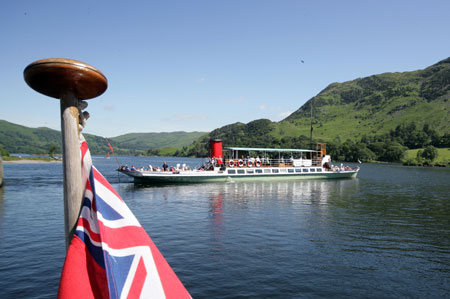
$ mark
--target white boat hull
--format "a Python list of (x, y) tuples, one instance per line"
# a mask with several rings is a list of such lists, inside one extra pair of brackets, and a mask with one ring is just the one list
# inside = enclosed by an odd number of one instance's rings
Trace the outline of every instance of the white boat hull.
[[(307, 168), (306, 167), (285, 169), (277, 168), (265, 168), (263, 173), (256, 173), (257, 168), (251, 169), (248, 168), (244, 169), (227, 169), (223, 171), (216, 170), (208, 171), (184, 171), (166, 172), (144, 171), (138, 171), (118, 170), (121, 172), (134, 178), (135, 183), (192, 183), (215, 182), (240, 181), (263, 181), (286, 180), (319, 179), (332, 179), (355, 178), (359, 169), (332, 171), (325, 171), (324, 169), (314, 168), (314, 172), (311, 171), (311, 167)], [(259, 168), (259, 172), (262, 168)]]

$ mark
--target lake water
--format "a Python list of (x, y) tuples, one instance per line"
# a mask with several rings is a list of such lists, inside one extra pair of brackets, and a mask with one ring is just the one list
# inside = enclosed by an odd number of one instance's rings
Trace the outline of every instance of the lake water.
[[(117, 166), (115, 160), (94, 156), (94, 164), (107, 178), (127, 203), (194, 298), (395, 298), (404, 297), (427, 298), (450, 297), (450, 168), (417, 168), (394, 165), (363, 164), (357, 179), (278, 182), (267, 182), (178, 185), (151, 187), (135, 186), (129, 178), (114, 171)], [(0, 298), (55, 298), (65, 253), (64, 240), (62, 175), (61, 164), (4, 164), (5, 186), (0, 191)], [(121, 164), (149, 165), (162, 165), (162, 158), (120, 157)], [(201, 160), (195, 159), (166, 158), (168, 164), (185, 163), (195, 167)]]

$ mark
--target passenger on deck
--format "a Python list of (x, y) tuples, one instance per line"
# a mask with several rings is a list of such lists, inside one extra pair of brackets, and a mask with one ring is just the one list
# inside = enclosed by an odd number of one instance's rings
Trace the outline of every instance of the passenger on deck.
[(168, 166), (166, 162), (164, 161), (163, 165), (162, 166), (162, 170), (164, 171), (168, 171)]

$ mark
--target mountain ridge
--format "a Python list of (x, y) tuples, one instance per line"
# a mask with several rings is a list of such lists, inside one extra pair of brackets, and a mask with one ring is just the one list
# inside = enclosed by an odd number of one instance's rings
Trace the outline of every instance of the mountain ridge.
[(368, 76), (340, 83), (335, 82), (330, 84), (289, 116), (277, 123), (266, 119), (255, 120), (247, 124), (237, 123), (216, 129), (183, 151), (182, 155), (204, 155), (207, 151), (207, 139), (212, 138), (222, 138), (225, 146), (252, 146), (279, 147), (298, 146), (309, 147), (309, 141), (311, 118), (311, 104), (313, 115), (313, 137), (315, 141), (341, 143), (347, 140), (360, 140), (389, 134), (402, 126), (409, 126), (422, 129), (426, 126), (436, 131), (442, 136), (450, 133), (450, 56), (422, 70), (403, 72), (391, 72)]
[[(61, 153), (61, 135), (60, 131), (44, 127), (32, 128), (6, 121), (7, 120), (0, 120), (0, 146), (10, 153), (21, 153), (36, 154), (49, 152), (51, 147), (56, 147), (56, 153)], [(115, 153), (122, 154), (145, 154), (149, 149), (166, 146), (169, 141), (179, 147), (181, 147), (189, 144), (206, 133), (202, 132), (190, 132), (179, 131), (175, 132), (143, 133), (132, 133), (121, 135), (108, 139), (114, 148)], [(92, 154), (105, 154), (110, 151), (105, 138), (100, 136), (84, 133)], [(147, 138), (142, 137), (147, 136)]]
[[(315, 141), (333, 143), (332, 147), (342, 146), (347, 140), (357, 142), (365, 141), (359, 146), (366, 147), (370, 151), (380, 150), (372, 145), (381, 140), (389, 146), (388, 141), (398, 148), (402, 146), (415, 146), (427, 144), (447, 144), (447, 139), (450, 133), (450, 56), (422, 70), (403, 72), (389, 72), (356, 79), (340, 83), (336, 82), (332, 83), (302, 105), (295, 112), (277, 123), (267, 119), (259, 119), (246, 123), (238, 122), (218, 128), (208, 133), (202, 132), (185, 132), (187, 136), (180, 136), (180, 132), (140, 133), (129, 133), (109, 139), (118, 154), (155, 154), (164, 153), (181, 156), (207, 156), (209, 138), (221, 138), (226, 146), (277, 147), (308, 147), (311, 121), (311, 109), (313, 114), (313, 137)], [(43, 127), (29, 130), (19, 125), (15, 145), (22, 149), (30, 139), (40, 151), (56, 143), (60, 147), (60, 132)], [(87, 140), (93, 153), (104, 153), (108, 151), (105, 139), (98, 136), (85, 134)], [(4, 143), (4, 139), (15, 137), (4, 130), (4, 121), (0, 121), (0, 146), (11, 152), (17, 152), (17, 148)], [(415, 133), (420, 140), (412, 141)], [(155, 143), (156, 135), (162, 139)], [(164, 148), (167, 150), (153, 150)]]

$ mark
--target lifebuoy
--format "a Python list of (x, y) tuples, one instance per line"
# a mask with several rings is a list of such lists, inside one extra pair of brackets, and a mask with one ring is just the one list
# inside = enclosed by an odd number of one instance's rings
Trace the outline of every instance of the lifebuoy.
[(238, 164), (239, 167), (243, 167), (244, 165), (244, 164), (243, 160), (239, 159)]
[(235, 165), (233, 160), (230, 160), (228, 164), (230, 168), (233, 168), (234, 166)]
[(247, 163), (248, 168), (249, 167), (253, 167), (253, 163), (250, 159)]
[(261, 162), (260, 161), (256, 161), (256, 164), (255, 162), (256, 167), (260, 167), (261, 166)]

